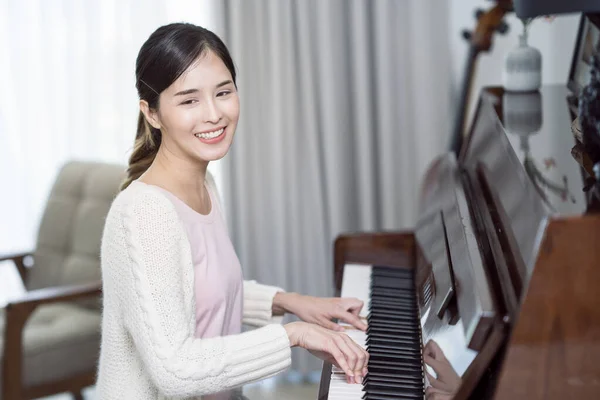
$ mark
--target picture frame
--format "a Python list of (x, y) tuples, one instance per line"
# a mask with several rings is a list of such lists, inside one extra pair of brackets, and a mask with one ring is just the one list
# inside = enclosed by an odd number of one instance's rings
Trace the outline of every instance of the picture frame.
[(581, 91), (589, 82), (590, 78), (591, 64), (591, 60), (600, 39), (600, 14), (582, 14), (579, 25), (570, 69), (567, 84), (568, 89), (570, 90), (574, 99), (578, 98)]

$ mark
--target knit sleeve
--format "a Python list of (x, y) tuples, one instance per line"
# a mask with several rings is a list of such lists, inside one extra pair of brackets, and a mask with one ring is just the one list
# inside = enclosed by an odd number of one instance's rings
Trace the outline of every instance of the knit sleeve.
[(284, 290), (278, 287), (259, 284), (253, 281), (244, 281), (244, 285), (243, 290), (244, 294), (243, 305), (243, 323), (248, 325), (257, 326), (263, 326), (269, 324), (281, 324), (283, 320), (283, 316), (273, 316), (272, 313), (273, 298), (277, 292), (284, 292)]
[(125, 289), (120, 294), (125, 325), (152, 381), (163, 395), (170, 397), (191, 397), (227, 390), (277, 374), (290, 366), (291, 357), (290, 345), (285, 329), (279, 325), (271, 325), (241, 334), (207, 339), (194, 338), (192, 305), (184, 300), (185, 268), (189, 250), (186, 246), (185, 233), (169, 200), (157, 193), (144, 192), (136, 195), (123, 209), (122, 220), (127, 251), (121, 267), (129, 270), (120, 286)]

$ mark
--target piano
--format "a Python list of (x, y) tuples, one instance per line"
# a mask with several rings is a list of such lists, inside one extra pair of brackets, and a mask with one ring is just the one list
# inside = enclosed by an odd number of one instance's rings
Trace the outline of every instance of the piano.
[(422, 361), (431, 343), (441, 350), (447, 370), (441, 378), (448, 386), (446, 399), (600, 399), (600, 218), (598, 202), (589, 189), (590, 178), (581, 160), (571, 126), (574, 116), (567, 103), (568, 91), (563, 85), (544, 86), (536, 93), (510, 94), (497, 87), (485, 88), (481, 93), (474, 119), (458, 158), (452, 153), (439, 155), (431, 164), (421, 183), (419, 219), (413, 231), (342, 234), (336, 239), (334, 249), (334, 278), (337, 296), (362, 298), (369, 329), (366, 333), (347, 328), (348, 335), (370, 352), (369, 371), (362, 384), (347, 384), (340, 369), (324, 363), (318, 399), (424, 399), (435, 371)]

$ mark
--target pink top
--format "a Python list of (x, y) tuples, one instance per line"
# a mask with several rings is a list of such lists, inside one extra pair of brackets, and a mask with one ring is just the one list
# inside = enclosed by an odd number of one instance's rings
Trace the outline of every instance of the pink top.
[[(211, 210), (209, 214), (205, 215), (198, 213), (177, 197), (168, 191), (158, 187), (173, 203), (185, 229), (190, 243), (195, 274), (196, 324), (195, 336), (201, 338), (207, 338), (241, 333), (241, 329), (243, 313), (243, 276), (239, 260), (236, 254), (227, 231), (226, 225), (218, 205), (218, 200), (208, 185), (206, 185), (211, 201)], [(202, 397), (205, 399), (216, 400), (229, 399), (231, 392)]]

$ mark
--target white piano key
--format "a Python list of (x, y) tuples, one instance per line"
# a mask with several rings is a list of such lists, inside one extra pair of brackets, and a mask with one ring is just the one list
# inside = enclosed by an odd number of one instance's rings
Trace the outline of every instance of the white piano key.
[[(344, 272), (340, 297), (353, 297), (362, 300), (364, 304), (359, 316), (367, 318), (370, 301), (370, 287), (372, 266), (368, 265), (354, 264), (347, 264), (344, 268)], [(347, 383), (345, 375), (342, 370), (335, 366), (332, 366), (332, 373), (330, 377), (330, 382), (328, 400), (357, 400), (362, 399), (363, 393), (363, 385), (354, 383), (353, 384)], [(354, 341), (363, 348), (366, 348), (367, 333), (354, 328), (345, 322), (340, 322), (341, 325), (347, 328), (345, 333)]]
[(363, 301), (364, 305), (360, 315), (364, 317), (368, 316), (368, 307), (370, 299), (370, 287), (372, 266), (359, 264), (346, 264), (344, 270), (341, 292), (341, 297), (354, 297)]

